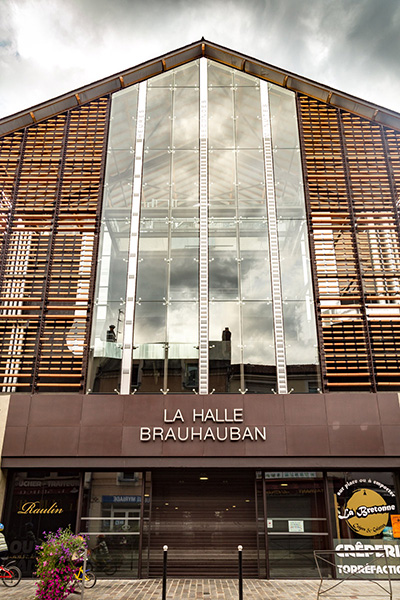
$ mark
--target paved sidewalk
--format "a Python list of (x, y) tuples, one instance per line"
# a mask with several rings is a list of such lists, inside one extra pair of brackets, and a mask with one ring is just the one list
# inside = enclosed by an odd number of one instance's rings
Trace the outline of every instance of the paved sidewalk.
[[(319, 581), (311, 580), (244, 580), (243, 593), (243, 600), (316, 600)], [(167, 585), (167, 600), (238, 600), (237, 580), (228, 579), (170, 579)], [(95, 587), (84, 592), (84, 600), (161, 600), (162, 594), (161, 580), (151, 580), (98, 580)], [(372, 600), (388, 598), (390, 596), (371, 582), (352, 581), (341, 584), (334, 592), (322, 597), (328, 600), (356, 600), (368, 597)], [(0, 587), (0, 600), (33, 600), (35, 596), (35, 582), (31, 580), (24, 580), (15, 588)], [(400, 600), (400, 581), (394, 581), (393, 586), (393, 600)], [(69, 600), (80, 600), (80, 594), (69, 595)]]

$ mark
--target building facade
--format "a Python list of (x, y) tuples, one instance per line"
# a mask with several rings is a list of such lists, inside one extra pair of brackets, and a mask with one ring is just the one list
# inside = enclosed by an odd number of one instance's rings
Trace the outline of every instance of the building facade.
[[(107, 561), (97, 550), (97, 569), (108, 576), (151, 577), (160, 575), (163, 544), (169, 544), (169, 572), (177, 576), (231, 576), (236, 570), (238, 544), (244, 545), (244, 574), (249, 577), (316, 577), (315, 551), (344, 550), (335, 569), (325, 568), (328, 576), (340, 576), (353, 567), (352, 548), (388, 546), (392, 576), (400, 576), (397, 529), (400, 414), (399, 391), (400, 223), (398, 213), (400, 177), (400, 115), (202, 40), (165, 56), (0, 121), (1, 241), (0, 245), (2, 469), (6, 480), (3, 518), (10, 548), (27, 574), (33, 571), (35, 545), (45, 532), (65, 525), (89, 534), (91, 549), (106, 541)], [(384, 567), (372, 566), (378, 578)]]

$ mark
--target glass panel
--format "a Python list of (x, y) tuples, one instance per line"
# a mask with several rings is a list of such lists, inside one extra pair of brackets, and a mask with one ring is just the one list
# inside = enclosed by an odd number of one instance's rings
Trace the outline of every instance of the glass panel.
[[(54, 472), (35, 472), (23, 471), (8, 475), (8, 493), (5, 505), (4, 523), (6, 524), (5, 535), (9, 549), (8, 555), (16, 561), (16, 565), (21, 569), (24, 577), (32, 577), (37, 565), (35, 548), (43, 538), (43, 532), (55, 532), (59, 529), (75, 525), (76, 521), (80, 483), (78, 474), (65, 474)], [(19, 597), (25, 597), (24, 592)]]
[(174, 71), (175, 75), (175, 86), (179, 87), (194, 86), (199, 86), (199, 61), (194, 61), (186, 65), (182, 66), (178, 68)]
[[(172, 208), (174, 216), (182, 216), (187, 213), (187, 209), (191, 208), (190, 214), (198, 216), (198, 183), (199, 173), (198, 168), (198, 152), (192, 151), (177, 151), (173, 154), (172, 175), (171, 185), (172, 193)], [(179, 212), (180, 207), (186, 211)]]
[[(172, 238), (170, 270), (170, 284), (169, 297), (173, 300), (196, 300), (198, 297), (198, 264), (199, 246), (198, 231), (194, 229), (192, 232), (183, 230), (181, 236), (178, 237), (179, 230), (175, 231)], [(194, 321), (197, 324), (197, 314)], [(192, 233), (191, 237), (188, 236)]]
[(137, 286), (137, 297), (138, 301), (162, 300), (167, 298), (168, 258), (168, 236), (167, 224), (163, 223), (158, 224), (163, 227), (164, 231), (160, 231), (142, 230), (139, 242), (139, 256)]
[(297, 115), (294, 93), (269, 83), (269, 94), (271, 118), (272, 139), (274, 148), (298, 148), (299, 146)]
[(289, 220), (279, 220), (278, 225), (279, 246), (281, 265), (281, 272), (282, 292), (284, 299), (296, 299), (313, 298), (310, 261), (306, 222), (294, 219)]
[(84, 492), (81, 525), (81, 532), (89, 534), (88, 546), (91, 551), (90, 559), (94, 570), (98, 577), (110, 578), (117, 571), (116, 577), (138, 577), (139, 545), (140, 519), (142, 500), (142, 473), (136, 472), (86, 472), (84, 480)]
[(193, 352), (191, 348), (180, 351), (178, 346), (182, 344), (183, 346), (192, 344), (194, 349), (198, 343), (198, 334), (197, 317), (198, 307), (197, 303), (185, 302), (171, 302), (168, 308), (168, 332), (169, 350), (170, 354), (177, 358), (185, 358), (185, 353), (189, 352), (190, 357), (197, 356), (199, 351)]
[[(238, 302), (210, 302), (210, 312), (209, 334), (210, 344), (210, 361), (215, 360), (228, 360), (230, 364), (236, 363), (240, 363), (240, 331), (239, 308)], [(222, 341), (222, 333), (227, 326), (232, 334), (230, 340)]]
[(236, 196), (235, 183), (236, 179), (235, 172), (235, 153), (230, 151), (209, 151), (209, 192), (210, 204), (209, 213), (210, 217), (232, 217), (236, 216)]
[(214, 88), (210, 87), (209, 92), (209, 144), (210, 148), (234, 148), (234, 121), (233, 92), (231, 88)]
[(239, 213), (241, 217), (247, 217), (266, 218), (267, 213), (265, 196), (264, 167), (263, 154), (261, 150), (241, 150), (237, 154), (237, 175), (238, 183), (237, 188)]
[[(329, 543), (322, 474), (303, 472), (299, 473), (265, 473), (266, 481), (267, 524), (269, 553), (270, 577), (316, 577), (318, 573), (314, 559), (313, 551), (327, 548)], [(329, 569), (324, 568), (324, 576), (330, 576)]]
[(110, 127), (108, 143), (109, 148), (118, 149), (133, 149), (135, 146), (136, 124), (137, 99), (138, 89), (136, 85), (124, 90), (113, 94), (110, 119)]
[(267, 227), (265, 223), (257, 221), (242, 221), (240, 224), (240, 258), (241, 286), (241, 295), (243, 300), (262, 300), (271, 298), (270, 270)]
[(239, 299), (239, 291), (237, 247), (236, 228), (234, 223), (214, 221), (212, 225), (214, 227), (210, 230), (209, 247), (209, 293), (210, 299), (214, 298), (219, 299)]
[(148, 84), (148, 88), (154, 88), (158, 87), (171, 88), (174, 82), (174, 71), (170, 71), (162, 74), (149, 79)]
[(243, 361), (245, 364), (262, 365), (275, 365), (273, 327), (272, 308), (272, 304), (259, 302), (246, 302), (243, 306)]
[(262, 148), (262, 136), (261, 113), (260, 94), (259, 87), (254, 87), (253, 83), (253, 88), (249, 87), (238, 87), (235, 91), (236, 134), (236, 143), (238, 148)]
[(248, 393), (273, 393), (276, 389), (276, 375), (273, 326), (272, 307), (271, 303), (259, 302), (247, 302), (242, 306), (243, 354), (244, 386)]
[(165, 329), (166, 323), (166, 307), (165, 303), (159, 302), (144, 302), (140, 304), (137, 304), (135, 312), (135, 323), (134, 346), (140, 346), (150, 344), (164, 343), (166, 340), (166, 333)]
[(233, 85), (233, 79), (234, 71), (226, 67), (220, 66), (214, 62), (208, 60), (208, 84), (210, 87), (215, 86), (224, 86), (228, 87)]
[[(95, 308), (93, 318), (91, 345), (89, 353), (88, 387), (89, 391), (112, 392), (119, 387), (120, 375), (122, 332), (122, 324), (126, 292), (127, 270), (127, 257), (129, 238), (129, 227), (131, 210), (137, 102), (137, 85), (112, 95), (112, 100), (106, 169), (103, 196), (103, 210), (100, 237), (95, 296)], [(114, 325), (113, 336), (114, 342), (107, 338), (107, 331), (110, 325)]]
[(169, 89), (153, 88), (149, 88), (147, 95), (147, 103), (145, 139), (146, 148), (153, 149), (167, 149), (171, 147), (171, 131), (172, 97), (172, 93)]
[(143, 199), (142, 216), (146, 216), (148, 212), (143, 212), (143, 209), (157, 209), (168, 210), (168, 201), (170, 194), (170, 182), (171, 154), (163, 151), (146, 151), (144, 156), (143, 179), (143, 189), (142, 187)]
[(174, 92), (174, 116), (173, 139), (173, 145), (175, 149), (179, 149), (188, 148), (192, 149), (198, 147), (199, 139), (199, 115), (198, 111), (199, 103), (199, 89), (177, 88)]
[(274, 164), (274, 175), (276, 199), (277, 211), (277, 216), (287, 218), (305, 218), (305, 210), (304, 193), (302, 179), (302, 172), (300, 156), (300, 150), (295, 149), (293, 150), (274, 150), (273, 156)]

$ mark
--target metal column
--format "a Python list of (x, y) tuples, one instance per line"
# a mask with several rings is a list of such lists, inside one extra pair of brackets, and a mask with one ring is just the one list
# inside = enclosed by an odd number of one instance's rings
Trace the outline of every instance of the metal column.
[(133, 351), (133, 331), (136, 297), (136, 288), (138, 257), (140, 210), (142, 187), (142, 179), (144, 148), (144, 136), (146, 113), (147, 82), (146, 81), (139, 84), (138, 104), (136, 134), (135, 154), (135, 158), (133, 178), (133, 190), (131, 210), (128, 267), (126, 299), (125, 316), (123, 335), (122, 364), (121, 381), (120, 394), (129, 394), (131, 386), (132, 357)]
[(274, 327), (274, 336), (277, 379), (277, 392), (280, 394), (288, 394), (287, 383), (286, 362), (284, 338), (283, 309), (281, 284), (280, 275), (280, 268), (278, 234), (273, 166), (273, 160), (271, 130), (268, 83), (264, 81), (260, 81), (263, 139), (264, 166), (265, 170), (267, 208), (271, 275), (272, 298)]
[(200, 239), (199, 244), (200, 248), (199, 255), (199, 394), (208, 394), (209, 380), (208, 368), (209, 358), (208, 325), (209, 319), (208, 296), (208, 265), (209, 261), (208, 254), (208, 181), (208, 109), (207, 58), (200, 58)]

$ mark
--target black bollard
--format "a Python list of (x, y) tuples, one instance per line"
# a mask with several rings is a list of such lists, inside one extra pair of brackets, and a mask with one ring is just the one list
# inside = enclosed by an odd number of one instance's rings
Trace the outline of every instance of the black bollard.
[(243, 579), (242, 558), (242, 554), (243, 548), (240, 544), (238, 547), (238, 552), (239, 572), (239, 580), (238, 584), (239, 590), (239, 600), (243, 600)]
[(163, 549), (163, 572), (162, 593), (162, 600), (166, 600), (166, 593), (167, 573), (167, 560), (168, 546), (164, 544)]

